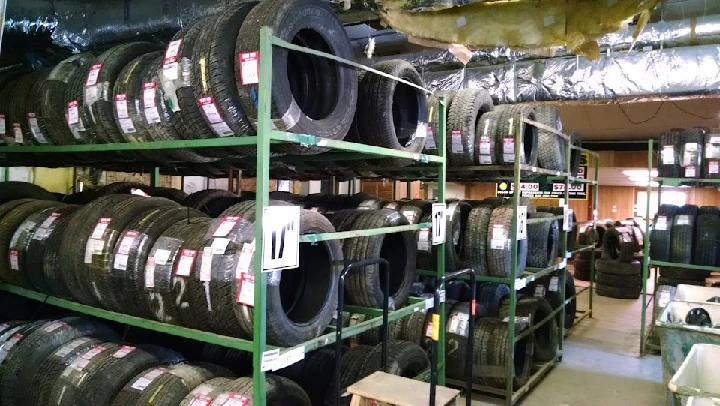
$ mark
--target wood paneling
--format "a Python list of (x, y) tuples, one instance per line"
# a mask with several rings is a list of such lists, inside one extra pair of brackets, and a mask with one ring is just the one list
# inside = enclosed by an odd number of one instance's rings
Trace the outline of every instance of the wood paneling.
[(599, 151), (600, 167), (638, 168), (647, 168), (647, 151)]
[(466, 199), (471, 200), (481, 200), (488, 197), (495, 197), (496, 193), (496, 183), (468, 183), (465, 187), (465, 193)]
[(603, 219), (608, 218), (618, 220), (634, 217), (634, 207), (636, 200), (636, 188), (623, 186), (599, 186), (598, 218)]

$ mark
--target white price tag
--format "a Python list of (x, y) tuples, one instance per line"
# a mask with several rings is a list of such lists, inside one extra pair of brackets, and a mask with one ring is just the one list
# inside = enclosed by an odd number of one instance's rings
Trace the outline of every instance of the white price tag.
[(123, 270), (127, 270), (127, 265), (129, 257), (127, 254), (119, 254), (119, 253), (114, 256), (113, 268), (116, 269)]
[(92, 86), (89, 86), (84, 89), (84, 103), (86, 106), (94, 104), (98, 99), (99, 95), (97, 94), (99, 93), (97, 84)]
[(264, 209), (262, 222), (264, 239), (262, 250), (262, 269), (267, 270), (286, 269), (297, 268), (299, 265), (299, 239), (300, 217), (300, 208), (296, 206), (271, 206)]
[(500, 250), (505, 250), (508, 240), (507, 233), (503, 225), (495, 224), (497, 225), (493, 225), (492, 232), (491, 244), (491, 249)]
[(515, 149), (515, 142), (514, 138), (503, 138), (503, 154), (508, 155), (513, 155), (514, 157)]
[(78, 124), (80, 120), (79, 115), (78, 101), (76, 100), (69, 102), (67, 105), (67, 121), (69, 125)]
[(436, 245), (441, 244), (446, 242), (446, 209), (447, 211), (446, 203), (432, 203), (432, 213), (431, 217), (432, 225), (432, 245)]
[(270, 350), (266, 351), (262, 354), (261, 365), (261, 371), (265, 372), (274, 370), (275, 365), (277, 360), (279, 356), (279, 349)]
[(281, 369), (294, 364), (304, 359), (305, 357), (305, 352), (304, 347), (299, 347), (294, 349), (285, 351), (280, 353), (277, 359), (275, 364), (274, 371)]
[(663, 308), (667, 306), (671, 299), (670, 295), (671, 296), (669, 291), (662, 291), (660, 294), (660, 299), (659, 297), (658, 303), (659, 307)]
[(88, 342), (91, 339), (87, 337), (81, 337), (70, 342), (64, 345), (57, 350), (54, 355), (62, 358), (68, 355), (74, 350), (80, 346)]
[(59, 322), (54, 322), (44, 328), (43, 330), (48, 333), (51, 333), (56, 330), (64, 326), (66, 326), (66, 323), (58, 321)]
[(687, 178), (692, 178), (697, 177), (697, 171), (695, 166), (688, 166), (684, 168), (685, 175), (683, 175)]
[(95, 65), (91, 65), (86, 81), (85, 85), (86, 87), (93, 86), (97, 84), (100, 71), (102, 67), (102, 64), (93, 64)]
[(163, 367), (158, 367), (143, 375), (133, 382), (131, 386), (132, 388), (140, 391), (144, 391), (154, 380), (165, 373), (167, 369)]
[(255, 249), (254, 241), (251, 243), (245, 243), (240, 254), (236, 268), (236, 279), (241, 279), (241, 274), (246, 273), (251, 273), (250, 266), (251, 261), (252, 261)]
[(426, 123), (420, 122), (422, 123), (418, 123), (415, 135), (416, 138), (426, 138), (427, 136), (427, 130), (428, 128)]
[(662, 231), (666, 231), (668, 228), (667, 221), (667, 217), (665, 216), (658, 216), (658, 217), (653, 226), (654, 231), (655, 230)]
[(18, 144), (22, 144), (24, 143), (24, 139), (21, 127), (19, 123), (13, 123), (13, 128), (14, 142)]
[(16, 249), (10, 249), (9, 252), (9, 258), (10, 266), (11, 270), (16, 270), (17, 272), (20, 268), (19, 267), (19, 251)]
[(535, 297), (539, 297), (541, 298), (545, 296), (545, 287), (541, 285), (537, 285), (535, 289), (534, 295)]
[(237, 216), (224, 216), (220, 224), (215, 230), (212, 235), (214, 237), (227, 237), (230, 233), (240, 220), (241, 218)]
[(216, 134), (222, 137), (226, 137), (234, 135), (234, 133), (227, 124), (223, 121), (221, 122), (217, 123), (213, 123), (212, 122), (211, 127)]
[(154, 257), (149, 257), (146, 263), (145, 268), (145, 288), (154, 288), (155, 261), (156, 261)]
[(236, 298), (236, 302), (252, 307), (254, 306), (254, 276), (249, 273), (242, 273), (240, 278), (237, 297)]
[(43, 133), (38, 123), (36, 113), (29, 112), (31, 113), (27, 113), (29, 127), (31, 132), (34, 137), (39, 143), (44, 144), (48, 143), (48, 142)]
[(6, 122), (5, 115), (0, 115), (0, 135), (3, 135), (3, 137), (6, 133)]
[(490, 155), (491, 153), (491, 141), (490, 137), (485, 136), (481, 136), (479, 142), (479, 153), (482, 155)]
[(515, 290), (519, 290), (525, 288), (527, 285), (527, 279), (523, 278), (517, 278), (515, 284)]
[(248, 85), (255, 84), (259, 83), (259, 54), (258, 50), (253, 52), (241, 53), (239, 55), (239, 60), (241, 68), (241, 81), (242, 85)]
[(559, 277), (557, 276), (553, 276), (550, 281), (548, 288), (549, 291), (556, 292), (558, 291), (559, 279)]
[(132, 352), (137, 348), (132, 346), (123, 345), (120, 349), (113, 354), (111, 355), (115, 358), (119, 359), (123, 358)]
[(117, 115), (119, 119), (129, 118), (128, 108), (127, 103), (127, 94), (116, 94), (115, 97), (115, 106)]
[(673, 146), (664, 146), (662, 152), (662, 164), (665, 165), (672, 165), (675, 163), (675, 159), (674, 148)]
[(157, 249), (155, 252), (154, 258), (155, 260), (155, 264), (163, 266), (166, 265), (171, 253), (171, 251), (163, 249)]
[(407, 210), (409, 211), (403, 211), (403, 214), (411, 225), (415, 223), (415, 214), (413, 211)]
[(214, 101), (213, 97), (203, 97), (198, 99), (198, 103), (202, 110), (204, 115), (216, 133), (220, 136), (229, 136), (234, 134), (229, 128), (220, 114)]
[(220, 255), (225, 254), (228, 245), (230, 241), (228, 238), (215, 238), (211, 244), (211, 248), (212, 254)]
[(526, 239), (527, 231), (527, 206), (518, 206), (517, 211), (517, 239), (522, 240)]
[(173, 81), (178, 79), (180, 75), (179, 74), (180, 66), (178, 62), (171, 62), (173, 63), (164, 64), (162, 70), (163, 78), (169, 81)]
[(197, 253), (197, 251), (188, 249), (182, 249), (175, 274), (179, 276), (188, 277), (192, 272), (193, 267)]
[(420, 251), (429, 251), (430, 249), (430, 229), (426, 228), (419, 230), (418, 235), (418, 240), (417, 249)]
[(161, 119), (159, 113), (156, 103), (156, 84), (153, 82), (143, 83), (143, 97), (144, 115), (148, 124), (160, 123)]
[(177, 61), (179, 53), (183, 40), (181, 37), (180, 39), (171, 41), (166, 49), (163, 60), (163, 66)]
[(688, 215), (678, 215), (676, 221), (676, 225), (689, 225), (690, 223), (690, 216)]
[(437, 146), (435, 141), (434, 134), (432, 127), (428, 127), (427, 130), (427, 135), (424, 148), (427, 150), (436, 150)]
[(479, 163), (482, 165), (488, 165), (492, 164), (492, 157), (488, 155), (480, 155), (479, 159)]
[(112, 218), (100, 218), (96, 224), (96, 225), (93, 231), (90, 236), (91, 239), (101, 239), (103, 236), (109, 225), (112, 220)]
[(720, 162), (716, 161), (709, 161), (708, 164), (708, 173), (711, 174), (719, 174), (720, 172)]
[(455, 153), (462, 153), (464, 150), (462, 143), (462, 131), (458, 130), (452, 130), (451, 135), (451, 144), (452, 152)]
[(89, 238), (86, 244), (86, 247), (84, 261), (85, 264), (92, 264), (92, 256), (102, 254), (104, 247), (104, 241), (96, 239)]
[(212, 247), (204, 247), (201, 260), (201, 266), (199, 278), (200, 282), (207, 282), (211, 281), (212, 277), (212, 273), (213, 249)]
[(120, 243), (118, 250), (118, 254), (125, 254), (125, 255), (129, 254), (135, 240), (139, 236), (138, 232), (134, 231), (126, 231)]
[(563, 231), (571, 231), (571, 220), (573, 211), (571, 209), (570, 210), (568, 205), (564, 205), (563, 216)]
[(91, 360), (96, 356), (100, 354), (101, 352), (105, 350), (105, 347), (101, 345), (97, 345), (92, 348), (84, 353), (85, 354), (82, 354), (80, 358), (87, 360)]

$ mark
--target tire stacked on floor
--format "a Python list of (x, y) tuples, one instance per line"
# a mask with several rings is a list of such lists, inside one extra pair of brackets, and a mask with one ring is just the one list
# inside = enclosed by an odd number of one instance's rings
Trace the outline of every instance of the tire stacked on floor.
[(634, 259), (635, 249), (635, 243), (632, 230), (625, 227), (608, 227), (605, 232), (603, 238), (601, 258), (596, 261), (595, 287), (598, 295), (621, 299), (636, 299), (642, 291), (642, 264)]

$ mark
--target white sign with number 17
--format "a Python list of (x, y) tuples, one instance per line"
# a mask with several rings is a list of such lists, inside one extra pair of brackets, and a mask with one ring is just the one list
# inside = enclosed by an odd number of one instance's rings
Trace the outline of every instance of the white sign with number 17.
[(433, 203), (432, 208), (432, 245), (437, 245), (446, 242), (446, 221), (445, 217), (446, 213), (446, 203)]
[(296, 206), (272, 206), (264, 208), (262, 226), (263, 224), (263, 254), (262, 259), (263, 265), (263, 269), (268, 271), (272, 270), (296, 268), (299, 266), (299, 240), (300, 218), (300, 208)]

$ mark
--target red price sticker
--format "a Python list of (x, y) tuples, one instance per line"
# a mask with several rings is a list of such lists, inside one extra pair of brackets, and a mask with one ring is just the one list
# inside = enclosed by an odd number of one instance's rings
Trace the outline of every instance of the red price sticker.
[(95, 64), (90, 67), (90, 68), (85, 85), (87, 87), (97, 84), (100, 71), (102, 67), (102, 64)]
[(238, 216), (225, 216), (220, 224), (213, 233), (213, 237), (224, 237), (228, 236), (233, 229), (237, 224), (241, 218)]
[(175, 274), (179, 276), (187, 277), (191, 274), (195, 259), (197, 255), (197, 251), (187, 249), (183, 249), (181, 252), (180, 259), (179, 259)]
[(102, 239), (103, 236), (110, 223), (112, 220), (112, 218), (100, 218), (97, 223), (90, 237), (90, 238), (95, 239)]
[(191, 401), (188, 406), (209, 406), (213, 402), (214, 398), (211, 397), (206, 395), (198, 394), (199, 395), (195, 395)]
[(79, 118), (78, 102), (79, 101), (75, 100), (70, 102), (67, 105), (67, 120), (68, 124), (72, 125), (74, 124), (78, 124), (80, 119)]
[(13, 270), (19, 270), (19, 251), (16, 249), (10, 249), (9, 252), (10, 268)]
[(248, 85), (255, 84), (259, 83), (259, 51), (255, 51), (251, 52), (243, 53), (239, 54), (239, 61), (241, 69), (241, 81), (243, 85)]
[(229, 394), (227, 398), (219, 405), (223, 406), (247, 406), (250, 399), (238, 393), (234, 392)]
[(179, 53), (183, 40), (181, 37), (180, 39), (172, 41), (169, 43), (165, 53), (163, 61), (163, 66), (171, 63), (177, 62)]
[(249, 306), (254, 307), (254, 275), (247, 273), (242, 273), (239, 284), (238, 293), (236, 298), (236, 302)]

